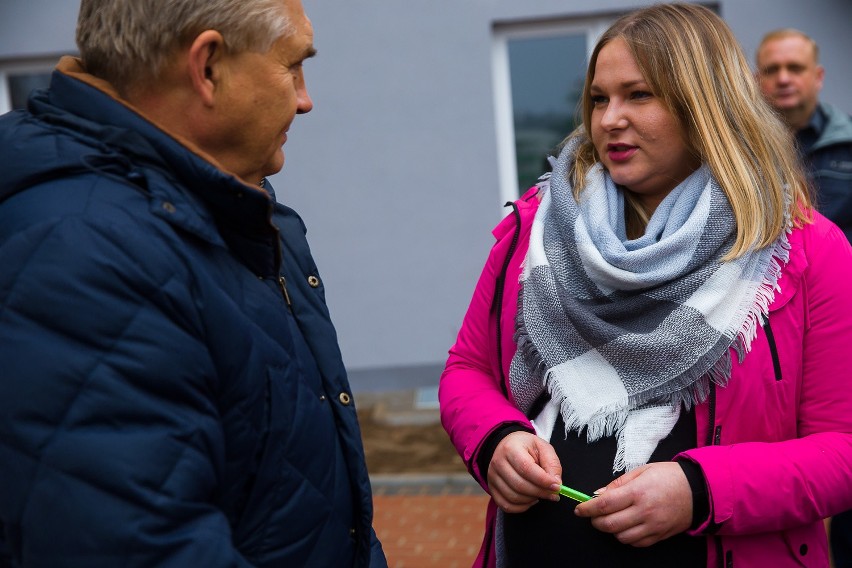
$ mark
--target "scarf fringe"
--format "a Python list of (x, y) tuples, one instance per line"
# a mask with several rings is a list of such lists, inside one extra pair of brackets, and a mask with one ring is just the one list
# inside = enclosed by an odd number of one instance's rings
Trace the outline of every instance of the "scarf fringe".
[(577, 414), (565, 392), (561, 389), (558, 381), (551, 381), (547, 380), (548, 391), (551, 395), (552, 399), (558, 401), (565, 426), (565, 436), (571, 431), (577, 431), (580, 435), (585, 427), (588, 441), (593, 442), (603, 437), (610, 437), (621, 430), (627, 417), (626, 403), (627, 399), (619, 401), (607, 406), (601, 407), (595, 415), (585, 420)]
[(618, 433), (617, 447), (612, 470), (614, 474), (621, 471), (627, 472), (630, 469), (635, 469), (636, 465), (626, 463), (626, 449), (625, 436), (623, 430)]
[[(774, 300), (776, 291), (781, 291), (779, 281), (782, 277), (783, 269), (789, 261), (790, 246), (788, 236), (791, 229), (787, 229), (775, 243), (772, 252), (767, 261), (758, 265), (758, 272), (763, 274), (763, 278), (756, 291), (754, 301), (751, 306), (747, 307), (747, 312), (743, 318), (743, 322), (738, 331), (733, 345), (738, 357), (738, 361), (742, 363), (746, 354), (751, 350), (751, 345), (757, 334), (758, 327), (762, 327), (764, 320), (768, 315), (769, 307)], [(742, 313), (738, 313), (736, 317), (742, 317)]]

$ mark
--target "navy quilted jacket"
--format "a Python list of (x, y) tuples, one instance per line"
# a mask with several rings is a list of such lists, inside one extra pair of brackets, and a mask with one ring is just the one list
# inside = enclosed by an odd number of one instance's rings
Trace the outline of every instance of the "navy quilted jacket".
[(27, 109), (0, 117), (0, 565), (35, 567), (290, 567), (387, 566), (371, 525), (371, 495), (355, 409), (317, 270), (310, 254), (302, 221), (294, 211), (221, 171), (106, 94), (70, 76), (55, 71), (50, 90), (34, 94)]

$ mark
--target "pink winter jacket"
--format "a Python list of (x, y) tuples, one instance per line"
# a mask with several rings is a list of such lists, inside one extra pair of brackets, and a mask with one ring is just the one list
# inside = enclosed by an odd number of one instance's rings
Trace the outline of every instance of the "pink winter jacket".
[[(791, 256), (779, 283), (781, 287), (769, 309), (769, 329), (761, 328), (742, 364), (735, 357), (729, 386), (713, 389), (708, 401), (696, 407), (697, 435), (696, 448), (681, 454), (701, 466), (710, 492), (711, 516), (694, 534), (707, 536), (708, 566), (780, 568), (798, 566), (828, 567), (827, 542), (822, 519), (852, 507), (852, 367), (846, 358), (852, 351), (852, 248), (841, 231), (818, 213), (813, 223), (790, 234)], [(533, 188), (513, 205), (513, 212), (492, 231), (497, 240), (485, 266), (441, 378), (439, 393), (442, 424), (473, 475), (487, 491), (477, 465), (477, 452), (488, 435), (500, 426), (512, 422), (532, 427), (508, 393), (508, 367), (516, 349), (513, 341), (521, 265), (527, 252), (530, 227), (539, 203)], [(495, 566), (493, 531), (496, 508), (492, 500), (488, 507), (485, 538), (474, 567)]]

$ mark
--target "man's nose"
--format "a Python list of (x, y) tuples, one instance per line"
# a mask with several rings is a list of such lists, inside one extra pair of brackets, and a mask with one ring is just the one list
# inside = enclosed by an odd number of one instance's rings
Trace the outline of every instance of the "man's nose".
[(297, 114), (303, 114), (307, 113), (311, 111), (313, 107), (313, 103), (312, 99), (309, 94), (306, 87), (303, 87), (298, 90), (297, 95)]

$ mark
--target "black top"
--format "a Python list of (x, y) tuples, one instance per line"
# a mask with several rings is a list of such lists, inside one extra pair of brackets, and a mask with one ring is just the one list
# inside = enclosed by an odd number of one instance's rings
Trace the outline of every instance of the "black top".
[[(704, 537), (693, 537), (682, 533), (649, 547), (639, 548), (619, 543), (613, 535), (601, 532), (591, 526), (591, 519), (577, 517), (573, 513), (576, 502), (564, 497), (558, 502), (541, 501), (522, 514), (504, 514), (504, 539), (509, 567), (527, 567), (570, 566), (574, 568), (620, 566), (687, 567), (706, 566), (706, 543)], [(563, 484), (588, 494), (606, 485), (621, 474), (613, 475), (612, 469), (616, 448), (616, 439), (610, 436), (588, 444), (585, 433), (580, 437), (574, 431), (564, 436), (564, 423), (560, 415), (557, 421), (551, 441), (563, 467)], [(669, 461), (679, 452), (696, 447), (696, 429), (694, 412), (683, 411), (671, 434), (659, 443), (649, 462)]]

